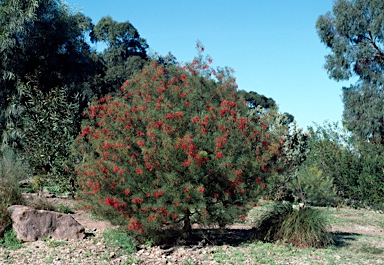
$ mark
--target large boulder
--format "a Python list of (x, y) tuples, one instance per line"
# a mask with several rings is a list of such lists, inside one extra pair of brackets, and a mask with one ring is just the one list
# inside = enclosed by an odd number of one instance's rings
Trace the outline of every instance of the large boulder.
[(51, 211), (39, 210), (30, 207), (19, 205), (15, 205), (8, 208), (9, 213), (12, 221), (12, 226), (18, 239), (24, 242), (40, 240), (45, 238), (50, 237), (56, 240), (83, 239), (85, 236), (85, 228), (80, 224), (71, 216), (67, 214), (64, 214)]

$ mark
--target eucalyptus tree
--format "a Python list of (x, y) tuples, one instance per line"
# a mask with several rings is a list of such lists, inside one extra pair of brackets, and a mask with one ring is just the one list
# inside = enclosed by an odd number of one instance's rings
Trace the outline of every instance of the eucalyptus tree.
[(328, 72), (329, 77), (337, 81), (348, 80), (353, 77), (357, 78), (356, 83), (344, 88), (343, 88), (344, 116), (344, 120), (347, 126), (355, 135), (364, 140), (379, 141), (384, 137), (384, 95), (383, 91), (384, 77), (384, 1), (380, 0), (337, 0), (334, 4), (332, 13), (328, 13), (319, 17), (316, 24), (317, 31), (321, 41), (332, 51), (326, 57), (326, 62), (325, 67)]

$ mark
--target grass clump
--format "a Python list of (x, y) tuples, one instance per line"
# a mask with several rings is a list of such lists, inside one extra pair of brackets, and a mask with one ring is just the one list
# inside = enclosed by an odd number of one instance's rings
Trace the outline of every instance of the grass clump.
[(333, 242), (331, 235), (328, 231), (329, 231), (328, 226), (326, 220), (322, 214), (319, 210), (307, 207), (309, 208), (303, 208), (290, 212), (284, 219), (279, 228), (276, 235), (278, 239), (286, 242), (298, 247), (311, 247), (318, 248), (325, 247), (329, 245)]
[(325, 247), (333, 243), (332, 237), (329, 232), (327, 221), (320, 211), (316, 209), (308, 207), (298, 209), (298, 210), (293, 209), (291, 204), (276, 203), (267, 211), (262, 216), (258, 228), (258, 238), (264, 241), (268, 241), (270, 242), (277, 241), (289, 244), (296, 247), (307, 248), (320, 248)]
[(18, 182), (22, 179), (27, 177), (27, 172), (25, 164), (21, 160), (20, 161), (12, 150), (13, 149), (5, 148), (0, 152), (0, 237), (4, 234), (5, 230), (10, 223), (7, 209), (9, 206), (23, 203), (23, 200), (21, 191), (19, 188)]

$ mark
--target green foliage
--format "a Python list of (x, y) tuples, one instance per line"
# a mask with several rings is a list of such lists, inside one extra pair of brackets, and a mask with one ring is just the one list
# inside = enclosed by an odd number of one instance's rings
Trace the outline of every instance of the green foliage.
[(296, 201), (301, 202), (315, 206), (326, 206), (335, 205), (338, 199), (336, 190), (333, 178), (326, 176), (316, 167), (301, 167), (299, 172), (297, 178), (293, 178), (290, 184), (290, 189)]
[(308, 136), (301, 128), (297, 128), (295, 120), (287, 126), (286, 114), (275, 114), (271, 129), (275, 134), (281, 135), (282, 143), (279, 153), (280, 153), (278, 161), (279, 161), (280, 167), (278, 168), (279, 174), (269, 180), (268, 186), (269, 194), (269, 198), (276, 200), (290, 199), (291, 196), (289, 186), (290, 182), (298, 177), (298, 171), (300, 166), (306, 159), (308, 152)]
[(328, 124), (326, 123), (322, 126), (317, 126), (316, 130), (310, 127), (310, 136), (309, 146), (311, 150), (304, 167), (317, 167), (325, 176), (329, 176), (333, 181), (337, 191), (337, 194), (346, 204), (360, 207), (365, 206), (372, 206), (382, 208), (383, 204), (383, 188), (384, 174), (382, 170), (384, 163), (382, 158), (384, 154), (384, 147), (380, 144), (364, 142), (354, 137), (344, 129), (342, 129), (336, 124)]
[(235, 81), (229, 69), (214, 70), (209, 67), (210, 57), (205, 60), (201, 52), (205, 49), (198, 44), (199, 56), (184, 67), (170, 67), (166, 69), (155, 62), (144, 68), (142, 72), (129, 79), (122, 88), (122, 97), (103, 97), (89, 107), (88, 114), (89, 122), (84, 125), (74, 149), (82, 162), (77, 169), (80, 184), (87, 200), (92, 202), (92, 208), (111, 219), (117, 215), (123, 218), (128, 228), (135, 233), (157, 237), (164, 228), (177, 228), (189, 232), (193, 222), (205, 225), (217, 224), (222, 227), (245, 215), (251, 205), (251, 201), (263, 192), (269, 179), (277, 175), (279, 150), (281, 146), (280, 130), (268, 130), (272, 119), (267, 112), (264, 114), (250, 113), (246, 104), (237, 94)]
[(60, 185), (62, 191), (74, 191), (73, 164), (70, 155), (70, 145), (77, 135), (80, 121), (79, 106), (78, 100), (74, 99), (70, 96), (65, 88), (51, 90), (47, 93), (40, 90), (33, 85), (24, 87), (20, 91), (20, 95), (14, 98), (11, 105), (12, 109), (17, 107), (18, 111), (9, 110), (10, 114), (8, 120), (7, 129), (4, 134), (3, 139), (5, 143), (18, 149), (21, 155), (30, 165), (34, 173), (36, 182), (35, 188), (41, 189), (44, 180), (50, 182), (51, 185)]
[(356, 84), (343, 89), (343, 101), (345, 105), (344, 112), (344, 119), (349, 130), (362, 140), (371, 139), (378, 142), (384, 135), (384, 122), (382, 118), (384, 111), (382, 102), (384, 78), (383, 74), (384, 66), (384, 54), (383, 50), (384, 40), (384, 14), (381, 12), (384, 8), (384, 2), (380, 0), (337, 0), (334, 4), (332, 14), (328, 13), (319, 17), (316, 24), (317, 29), (320, 39), (327, 47), (331, 49), (331, 53), (326, 56), (326, 68), (330, 78), (337, 80), (347, 80), (354, 76), (358, 77)]
[(127, 231), (121, 230), (123, 229), (115, 229), (109, 228), (104, 231), (103, 234), (106, 245), (106, 246), (119, 249), (118, 250), (120, 255), (129, 255), (136, 252), (136, 246), (131, 237), (128, 235)]

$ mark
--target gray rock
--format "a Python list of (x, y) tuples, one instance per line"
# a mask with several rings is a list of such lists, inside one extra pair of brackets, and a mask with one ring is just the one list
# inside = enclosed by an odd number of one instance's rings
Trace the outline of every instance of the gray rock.
[(57, 240), (83, 239), (85, 236), (85, 228), (75, 220), (72, 216), (51, 211), (39, 210), (30, 207), (19, 205), (15, 205), (8, 208), (9, 213), (12, 221), (12, 226), (18, 239), (24, 242), (28, 242), (40, 240), (48, 237)]

